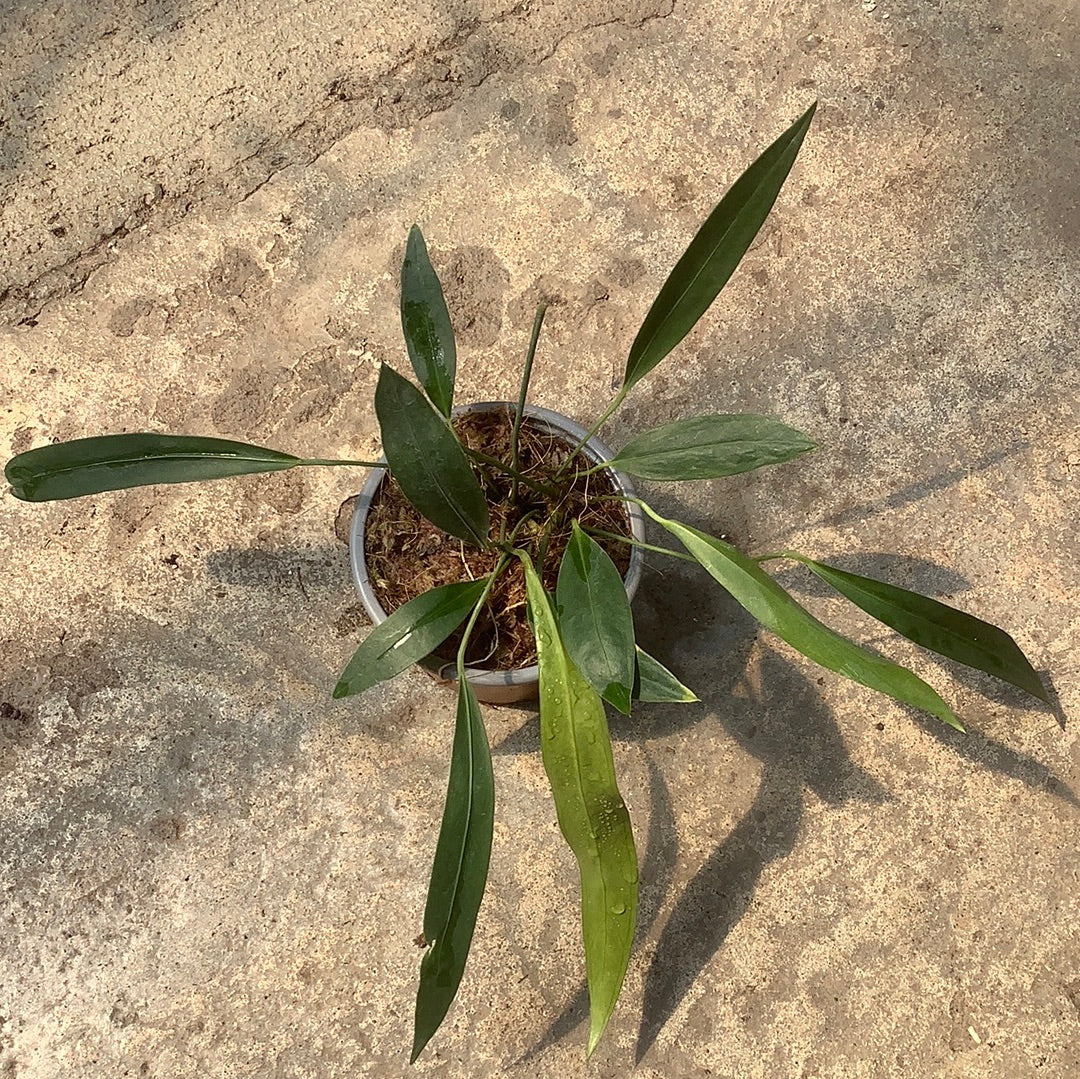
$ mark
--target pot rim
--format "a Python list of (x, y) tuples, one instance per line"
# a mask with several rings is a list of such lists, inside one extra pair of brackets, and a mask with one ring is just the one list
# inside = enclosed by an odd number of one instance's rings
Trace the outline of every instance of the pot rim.
[[(388, 617), (379, 602), (369, 578), (364, 553), (365, 524), (373, 499), (387, 472), (383, 469), (370, 469), (359, 494), (351, 522), (349, 542), (352, 573), (359, 596), (368, 615), (376, 626)], [(464, 671), (471, 685), (484, 688), (521, 687), (539, 683), (539, 667), (534, 665), (506, 671), (467, 667)], [(567, 435), (575, 444), (585, 437), (587, 429), (559, 412), (538, 406), (525, 404), (524, 416), (539, 422), (555, 432)], [(641, 547), (633, 546), (631, 550), (629, 566), (624, 581), (628, 596), (632, 601), (640, 582), (644, 560)], [(582, 447), (581, 451), (593, 464), (602, 464), (613, 459), (614, 453), (594, 435)], [(628, 501), (625, 506), (630, 522), (632, 537), (639, 542), (645, 541), (645, 517), (639, 506)], [(454, 407), (453, 416), (505, 408), (516, 410), (516, 402), (489, 401)], [(623, 495), (633, 498), (636, 494), (629, 476), (610, 467), (608, 472)], [(434, 669), (438, 676), (446, 681), (456, 681), (456, 664), (448, 663)]]

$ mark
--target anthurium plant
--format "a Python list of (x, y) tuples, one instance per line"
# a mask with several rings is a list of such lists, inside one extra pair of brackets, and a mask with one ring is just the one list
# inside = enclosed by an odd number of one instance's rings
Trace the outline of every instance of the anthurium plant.
[[(360, 465), (387, 469), (408, 504), (459, 549), (487, 559), (473, 579), (448, 580), (402, 602), (360, 644), (333, 691), (335, 698), (359, 693), (427, 656), (456, 635), (457, 705), (446, 798), (426, 903), (412, 1055), (414, 1061), (442, 1023), (460, 984), (486, 884), (495, 810), (492, 762), (480, 706), (466, 673), (471, 640), (511, 578), (519, 582), (538, 675), (540, 742), (559, 826), (579, 865), (585, 970), (590, 1000), (589, 1053), (597, 1046), (617, 1002), (632, 951), (638, 903), (638, 862), (629, 816), (616, 780), (605, 706), (628, 715), (638, 701), (692, 702), (698, 698), (636, 644), (630, 602), (612, 551), (634, 544), (695, 562), (766, 628), (811, 660), (963, 730), (945, 699), (915, 673), (835, 632), (809, 613), (765, 569), (778, 559), (800, 563), (855, 605), (912, 642), (1048, 699), (1037, 674), (1011, 637), (1000, 629), (925, 596), (787, 550), (752, 557), (723, 540), (663, 515), (643, 500), (637, 504), (682, 550), (641, 543), (626, 530), (598, 523), (591, 508), (606, 501), (622, 511), (618, 492), (572, 499), (573, 490), (601, 469), (568, 447), (538, 468), (525, 466), (523, 413), (544, 310), (537, 312), (508, 439), (496, 454), (463, 440), (454, 419), (456, 344), (443, 292), (418, 227), (408, 237), (401, 277), (401, 315), (407, 352), (419, 386), (384, 364), (373, 396), (385, 461), (326, 461), (215, 438), (140, 433), (88, 438), (31, 449), (8, 462), (6, 476), (16, 497), (30, 501), (71, 498), (138, 485), (190, 481), (316, 465)], [(630, 347), (621, 385), (586, 437), (596, 434), (631, 392), (685, 337), (727, 282), (774, 204), (812, 121), (813, 106), (752, 163), (713, 210), (671, 272)], [(616, 452), (609, 466), (644, 480), (683, 481), (727, 476), (789, 460), (813, 448), (812, 439), (775, 419), (743, 413), (691, 416), (639, 434)]]

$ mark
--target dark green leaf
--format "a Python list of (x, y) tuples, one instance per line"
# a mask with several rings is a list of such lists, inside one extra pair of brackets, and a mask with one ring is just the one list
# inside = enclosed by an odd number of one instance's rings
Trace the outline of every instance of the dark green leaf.
[(447, 417), (451, 414), (456, 367), (456, 348), (452, 326), (440, 282), (430, 260), (421, 230), (415, 224), (410, 231), (401, 272), (401, 318), (403, 331), (412, 367), (432, 402)]
[(572, 659), (593, 688), (621, 712), (629, 714), (635, 662), (633, 620), (625, 585), (619, 571), (602, 547), (584, 533), (574, 520), (572, 536), (561, 561), (556, 593), (562, 639)]
[(813, 448), (815, 444), (803, 433), (769, 418), (746, 414), (710, 414), (672, 422), (641, 434), (619, 451), (609, 465), (641, 478), (659, 480), (684, 480), (723, 477), (786, 461)]
[(457, 717), (445, 809), (436, 850), (424, 919), (424, 934), (429, 947), (421, 962), (420, 982), (417, 994), (411, 1062), (415, 1061), (444, 1019), (462, 978), (486, 883), (492, 843), (494, 812), (494, 785), (490, 751), (477, 699), (459, 664)]
[(566, 652), (549, 598), (527, 554), (518, 551), (525, 573), (528, 601), (536, 640), (540, 678), (540, 716), (542, 759), (550, 782), (560, 828), (578, 863), (581, 886), (582, 926), (590, 1004), (589, 1054), (594, 1050), (614, 1009), (624, 979), (633, 942), (638, 904), (638, 867), (630, 819), (618, 789), (603, 703)]
[(214, 438), (148, 433), (131, 433), (79, 439), (29, 450), (10, 459), (4, 471), (15, 497), (29, 501), (59, 500), (144, 485), (198, 481), (251, 473), (285, 470), (305, 462), (299, 457), (239, 442)]
[(700, 564), (755, 618), (807, 657), (827, 668), (896, 699), (927, 711), (958, 730), (964, 729), (954, 713), (932, 688), (910, 671), (855, 644), (824, 625), (803, 608), (755, 562), (727, 543), (677, 522), (663, 518), (642, 502), (643, 507), (650, 516), (679, 539)]
[(404, 604), (373, 629), (354, 654), (333, 691), (335, 699), (362, 692), (381, 681), (391, 678), (412, 664), (422, 659), (447, 638), (464, 620), (479, 599), (485, 584), (484, 579), (472, 582), (460, 582), (436, 587)]
[(637, 660), (633, 698), (645, 702), (668, 703), (686, 703), (697, 702), (699, 698), (658, 661), (637, 647), (636, 652)]
[(656, 366), (694, 326), (729, 279), (769, 213), (794, 162), (816, 108), (816, 103), (771, 145), (733, 185), (702, 226), (670, 274), (647, 315), (630, 350), (623, 385), (629, 388)]
[(785, 552), (786, 556), (802, 563), (857, 606), (918, 645), (1013, 684), (1045, 702), (1051, 703), (1038, 675), (1011, 636), (995, 626), (935, 600), (893, 585), (838, 569), (791, 552)]
[(448, 533), (479, 546), (487, 545), (489, 521), (485, 496), (454, 433), (440, 415), (434, 411), (414, 385), (384, 364), (381, 368), (375, 395), (375, 408), (380, 427), (384, 452), (393, 475), (409, 502), (431, 522)]

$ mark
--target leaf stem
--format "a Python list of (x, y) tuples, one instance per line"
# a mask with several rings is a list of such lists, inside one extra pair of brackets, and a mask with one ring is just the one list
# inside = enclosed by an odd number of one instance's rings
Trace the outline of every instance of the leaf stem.
[(803, 561), (805, 557), (794, 551), (780, 551), (767, 553), (759, 556), (755, 556), (754, 561), (761, 563), (773, 560), (788, 560)]
[(675, 550), (650, 544), (625, 535), (624, 535), (590, 527), (586, 529), (589, 534), (594, 536), (623, 542), (629, 545), (697, 564), (697, 560), (690, 556)]
[(522, 516), (515, 524), (508, 539), (505, 534), (505, 517), (503, 521), (503, 527), (498, 546), (505, 553), (509, 555), (513, 554), (513, 545), (516, 540), (517, 534), (525, 523), (535, 516), (535, 511), (529, 511)]
[(386, 461), (374, 462), (354, 460), (332, 459), (300, 459), (296, 464), (300, 466), (346, 466), (385, 469), (389, 467)]
[(558, 514), (553, 514), (549, 519), (537, 548), (537, 559), (542, 568), (546, 562), (548, 547), (556, 521), (561, 516)]
[(496, 580), (510, 560), (509, 556), (504, 554), (500, 559), (489, 577), (484, 589), (476, 603), (466, 625), (457, 655), (457, 667), (459, 679), (464, 679), (464, 655), (472, 632), (480, 613), (490, 594)]
[(504, 461), (467, 446), (463, 446), (466, 454), (476, 462), (487, 465), (500, 471), (530, 488), (542, 494), (552, 495), (556, 492), (551, 486), (539, 483), (514, 469)]
[(613, 414), (622, 404), (630, 388), (623, 384), (606, 410), (588, 430), (572, 450), (556, 474), (555, 478), (559, 479), (574, 460), (583, 447), (604, 425)]
[(518, 497), (519, 449), (519, 435), (539, 336), (547, 308), (546, 302), (541, 302), (537, 307), (529, 346), (521, 381), (511, 437), (511, 467), (513, 471), (510, 501), (515, 505)]

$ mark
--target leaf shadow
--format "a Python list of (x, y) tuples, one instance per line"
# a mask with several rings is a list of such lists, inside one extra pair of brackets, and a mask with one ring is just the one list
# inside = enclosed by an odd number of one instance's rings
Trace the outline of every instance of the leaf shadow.
[[(725, 664), (725, 679), (714, 684), (705, 701), (727, 734), (746, 753), (757, 759), (762, 769), (754, 801), (679, 894), (658, 941), (646, 977), (636, 1056), (639, 1064), (702, 970), (706, 967), (745, 912), (762, 873), (770, 863), (791, 853), (797, 840), (808, 788), (828, 806), (856, 801), (879, 805), (892, 797), (850, 757), (832, 711), (826, 705), (815, 682), (777, 653), (759, 650), (754, 662), (741, 671), (735, 664)], [(754, 623), (746, 616), (745, 633), (755, 636)]]
[(1044, 764), (1028, 754), (1018, 752), (966, 722), (966, 734), (952, 729), (913, 708), (901, 704), (902, 709), (916, 725), (950, 748), (957, 755), (986, 770), (1021, 782), (1033, 790), (1042, 790), (1074, 807), (1080, 807), (1080, 799), (1069, 785)]
[(928, 496), (945, 490), (977, 473), (983, 472), (1031, 448), (1030, 442), (1018, 441), (983, 455), (977, 459), (909, 484), (883, 497), (827, 513), (814, 523), (818, 526), (833, 527), (854, 523), (890, 510), (897, 510), (909, 505), (920, 502)]
[(357, 602), (354, 588), (349, 578), (347, 557), (338, 546), (324, 545), (307, 547), (294, 546), (271, 549), (257, 548), (224, 548), (208, 552), (203, 559), (206, 572), (225, 585), (263, 591), (271, 590), (293, 596), (306, 596), (309, 588), (329, 598), (339, 594), (341, 599), (351, 604)]
[(691, 987), (748, 908), (757, 883), (768, 864), (790, 853), (796, 842), (803, 813), (803, 799), (792, 791), (789, 776), (774, 772), (764, 775), (753, 804), (698, 870), (680, 894), (658, 940), (646, 977), (641, 1017), (634, 1059), (639, 1065)]
[[(855, 800), (878, 805), (892, 797), (850, 757), (837, 722), (805, 668), (757, 644), (760, 631), (756, 623), (721, 590), (704, 588), (690, 578), (697, 571), (680, 562), (670, 571), (663, 589), (646, 589), (635, 603), (635, 621), (649, 651), (701, 694), (703, 707), (676, 705), (637, 706), (633, 720), (612, 717), (613, 741), (652, 741), (680, 733), (711, 740), (710, 727), (718, 723), (739, 749), (760, 761), (762, 775), (753, 803), (678, 894), (662, 931), (646, 975), (636, 1059), (640, 1064), (692, 985), (745, 912), (760, 877), (770, 862), (788, 855), (797, 841), (807, 788), (829, 806)], [(1041, 763), (974, 730), (967, 738), (906, 707), (918, 725), (971, 761), (1077, 804), (1074, 793)], [(639, 942), (655, 924), (676, 871), (678, 849), (672, 796), (658, 764), (650, 757), (649, 771), (653, 800), (648, 846), (643, 866), (643, 886), (657, 857), (663, 858), (662, 888), (643, 901)], [(967, 581), (925, 559), (895, 559), (881, 553), (843, 560), (853, 571), (903, 579), (926, 591), (963, 591)], [(575, 1029), (588, 1015), (588, 995), (583, 983), (522, 1062), (528, 1061)], [(499, 752), (525, 750), (520, 731), (502, 742)], [(695, 670), (710, 673), (707, 690), (693, 674)], [(664, 829), (671, 829), (670, 840), (660, 843)]]
[[(686, 993), (742, 915), (760, 875), (769, 862), (789, 852), (796, 841), (806, 786), (826, 803), (835, 805), (854, 799), (877, 804), (889, 798), (886, 792), (850, 758), (839, 730), (816, 685), (778, 654), (756, 648), (757, 624), (719, 590), (703, 593), (695, 608), (698, 624), (708, 627), (708, 643), (689, 641), (668, 606), (687, 591), (667, 588), (643, 605), (641, 621), (660, 631), (649, 636), (650, 649), (666, 664), (671, 650), (708, 666), (714, 677), (701, 706), (638, 705), (639, 723), (618, 719), (612, 724), (613, 741), (654, 741), (700, 723), (693, 736), (713, 747), (718, 723), (731, 741), (763, 764), (760, 786), (753, 806), (679, 894), (646, 977), (643, 1017), (638, 1039), (638, 1060), (645, 1054)], [(670, 892), (678, 861), (678, 842), (673, 799), (666, 778), (653, 755), (648, 760), (652, 806), (646, 850), (642, 865), (642, 904), (637, 939), (646, 936), (654, 926)], [(584, 983), (521, 1062), (527, 1062), (575, 1029), (588, 1015), (588, 994)], [(534, 744), (530, 724), (506, 738), (494, 752), (516, 752)]]

